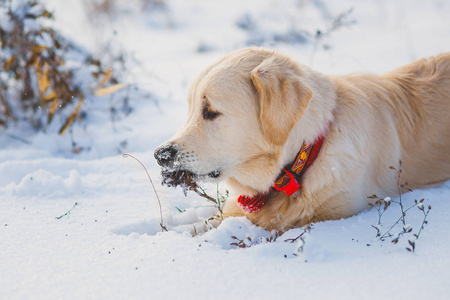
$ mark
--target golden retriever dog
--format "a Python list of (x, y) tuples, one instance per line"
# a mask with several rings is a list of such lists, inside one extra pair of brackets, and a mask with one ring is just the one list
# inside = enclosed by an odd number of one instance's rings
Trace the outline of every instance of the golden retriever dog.
[(195, 181), (226, 181), (231, 193), (224, 207), (224, 217), (245, 216), (255, 224), (270, 230), (284, 231), (313, 222), (350, 217), (366, 209), (375, 200), (367, 197), (375, 194), (381, 198), (398, 196), (396, 177), (402, 161), (400, 181), (411, 189), (423, 188), (443, 183), (450, 178), (450, 52), (419, 60), (383, 75), (361, 74), (334, 76), (322, 74), (277, 52), (259, 48), (247, 48), (228, 54), (204, 70), (193, 83), (188, 96), (189, 110), (186, 123), (174, 136), (155, 151), (156, 160), (166, 170), (185, 171)]

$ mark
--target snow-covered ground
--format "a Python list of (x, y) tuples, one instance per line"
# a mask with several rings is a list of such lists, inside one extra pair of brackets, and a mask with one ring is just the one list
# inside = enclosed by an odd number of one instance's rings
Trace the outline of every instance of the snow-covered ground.
[[(412, 191), (402, 198), (410, 206), (415, 199), (425, 198), (425, 204), (433, 206), (413, 253), (406, 251), (408, 238), (402, 238), (398, 244), (377, 240), (372, 225), (377, 224), (378, 214), (374, 208), (347, 219), (314, 224), (304, 243), (285, 241), (302, 233), (304, 229), (293, 229), (273, 242), (265, 240), (271, 235), (242, 218), (227, 219), (218, 228), (194, 237), (190, 235), (193, 223), (201, 221), (216, 213), (213, 206), (195, 194), (184, 196), (182, 190), (159, 186), (159, 169), (153, 158), (153, 150), (180, 127), (187, 113), (186, 95), (190, 82), (202, 68), (229, 51), (255, 44), (277, 49), (323, 72), (337, 74), (360, 71), (381, 73), (422, 57), (450, 50), (450, 2), (443, 0), (421, 1), (356, 0), (216, 1), (167, 0), (167, 10), (140, 13), (133, 5), (139, 1), (118, 1), (125, 12), (100, 20), (90, 19), (84, 11), (83, 0), (47, 0), (48, 6), (55, 10), (56, 28), (87, 49), (102, 55), (101, 44), (112, 39), (116, 48), (127, 53), (128, 68), (123, 81), (140, 90), (130, 92), (131, 114), (111, 117), (110, 106), (120, 104), (120, 94), (88, 99), (83, 108), (88, 115), (84, 122), (73, 127), (73, 133), (58, 136), (57, 131), (64, 119), (59, 120), (45, 133), (34, 133), (21, 123), (0, 132), (0, 299), (319, 299), (450, 299), (450, 182), (434, 189)], [(164, 224), (172, 230), (161, 233), (159, 206), (144, 171), (135, 160), (120, 156), (123, 152), (133, 154), (145, 164), (155, 183), (162, 205)], [(414, 232), (419, 231), (423, 218), (422, 212), (415, 208), (406, 214)], [(399, 216), (399, 208), (393, 204), (382, 218), (386, 230)], [(341, 28), (329, 31), (336, 16), (352, 9)], [(249, 244), (248, 236), (255, 245), (248, 248), (236, 248), (232, 235)], [(326, 34), (320, 40), (314, 37), (317, 29)], [(216, 194), (216, 186), (208, 186), (208, 193)], [(72, 142), (76, 143), (77, 153), (72, 153)]]

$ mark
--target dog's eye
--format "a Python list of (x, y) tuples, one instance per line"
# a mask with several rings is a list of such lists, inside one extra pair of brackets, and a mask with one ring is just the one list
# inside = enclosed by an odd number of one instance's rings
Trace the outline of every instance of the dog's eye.
[(205, 120), (213, 120), (218, 117), (221, 113), (214, 111), (213, 111), (209, 105), (206, 105), (203, 109), (202, 115)]

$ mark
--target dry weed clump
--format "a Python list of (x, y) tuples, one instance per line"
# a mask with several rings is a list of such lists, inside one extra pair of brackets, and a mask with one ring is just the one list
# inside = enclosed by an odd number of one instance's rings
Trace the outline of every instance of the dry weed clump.
[[(234, 241), (229, 245), (239, 248), (249, 248), (256, 245), (264, 243), (273, 243), (277, 242), (279, 237), (281, 236), (277, 230), (271, 233), (270, 237), (263, 237), (255, 240), (250, 237), (244, 238), (246, 239), (241, 239), (235, 236), (230, 236)], [(300, 234), (293, 238), (286, 239), (282, 242), (287, 243), (297, 243), (296, 249), (293, 254), (294, 256), (298, 256), (298, 252), (299, 253), (303, 252), (306, 240), (306, 236), (309, 234), (313, 227), (313, 224), (310, 224), (302, 228), (304, 230)]]
[(218, 185), (217, 184), (216, 196), (215, 198), (207, 194), (205, 190), (194, 180), (194, 175), (188, 171), (184, 170), (172, 170), (162, 169), (161, 173), (162, 179), (161, 184), (166, 186), (175, 188), (179, 186), (181, 187), (185, 196), (187, 196), (187, 191), (193, 191), (214, 205), (218, 210), (218, 215), (211, 218), (212, 219), (216, 219), (223, 220), (223, 207), (225, 202), (228, 197), (228, 190), (223, 196), (219, 191)]
[[(408, 241), (409, 246), (405, 249), (410, 252), (415, 252), (415, 242), (419, 237), (425, 226), (428, 222), (427, 219), (428, 215), (431, 210), (431, 206), (426, 207), (424, 204), (425, 199), (423, 198), (419, 200), (414, 200), (414, 203), (406, 207), (402, 199), (402, 193), (406, 191), (412, 191), (408, 186), (407, 182), (401, 184), (401, 175), (403, 171), (402, 166), (402, 162), (400, 159), (398, 169), (391, 165), (390, 169), (396, 171), (396, 181), (398, 192), (398, 200), (393, 200), (389, 197), (384, 198), (380, 198), (376, 195), (369, 196), (368, 198), (374, 200), (374, 203), (369, 205), (376, 208), (378, 215), (378, 219), (377, 224), (372, 226), (376, 231), (376, 238), (382, 241), (390, 239), (393, 244), (397, 244), (401, 237), (413, 233), (413, 226), (407, 223), (407, 213), (412, 209), (416, 207), (422, 212), (423, 216), (422, 222), (420, 228), (417, 232), (412, 234), (414, 238), (409, 238)], [(385, 229), (382, 219), (384, 214), (392, 204), (396, 204), (399, 207), (400, 215), (397, 220), (390, 225)]]
[(96, 87), (101, 88), (108, 84), (116, 84), (117, 80), (112, 76), (110, 69), (105, 68), (99, 60), (93, 58), (87, 53), (53, 29), (47, 24), (52, 24), (53, 16), (44, 6), (37, 1), (28, 0), (24, 1), (7, 0), (0, 3), (0, 43), (1, 47), (0, 58), (0, 125), (6, 126), (11, 122), (20, 119), (27, 119), (34, 128), (44, 130), (50, 125), (56, 115), (65, 110), (65, 119), (59, 130), (60, 135), (76, 120), (86, 97), (90, 92), (80, 81), (79, 73), (90, 75), (89, 81), (96, 82)]

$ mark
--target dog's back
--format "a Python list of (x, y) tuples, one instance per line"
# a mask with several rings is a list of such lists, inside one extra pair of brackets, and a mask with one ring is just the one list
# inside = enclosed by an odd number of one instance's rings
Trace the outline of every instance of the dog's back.
[(409, 183), (411, 188), (415, 188), (442, 183), (450, 178), (450, 52), (419, 60), (388, 73), (381, 77), (392, 81), (392, 85), (387, 85), (394, 97), (386, 100), (396, 114), (399, 137), (402, 147), (401, 157), (404, 167), (402, 177), (404, 181)]
[(378, 182), (380, 187), (390, 187), (382, 190), (386, 192), (393, 192), (394, 187), (387, 183), (393, 179), (386, 170), (386, 162), (398, 168), (398, 159), (402, 160), (402, 166), (401, 183), (408, 182), (409, 187), (413, 189), (435, 185), (450, 179), (450, 53), (445, 53), (440, 55), (419, 60), (382, 75), (362, 74), (342, 76), (334, 79), (338, 88), (338, 97), (342, 99), (344, 105), (351, 108), (356, 105), (354, 112), (371, 111), (370, 120), (366, 120), (365, 124), (356, 123), (366, 129), (358, 134), (370, 133), (375, 154), (371, 166), (377, 170), (372, 172), (374, 182)]

